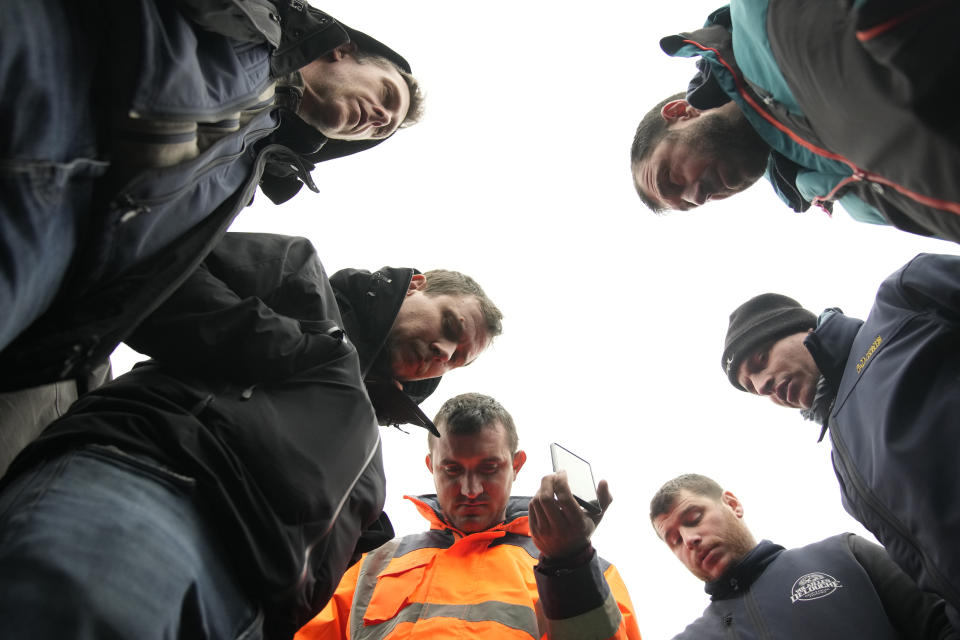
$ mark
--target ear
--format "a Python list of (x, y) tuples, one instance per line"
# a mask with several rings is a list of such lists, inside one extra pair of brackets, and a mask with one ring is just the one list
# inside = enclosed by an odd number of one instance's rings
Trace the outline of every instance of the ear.
[(516, 476), (526, 461), (527, 457), (526, 453), (522, 450), (518, 450), (513, 457), (513, 461), (514, 479), (516, 479)]
[(356, 43), (350, 42), (340, 45), (328, 54), (331, 61), (335, 62), (341, 60), (346, 56), (355, 53), (357, 49)]
[(412, 294), (416, 291), (421, 290), (426, 287), (426, 277), (422, 274), (414, 274), (411, 279), (406, 295), (408, 296)]
[(699, 116), (701, 112), (692, 106), (685, 100), (674, 100), (664, 105), (661, 110), (661, 116), (669, 125), (683, 120), (688, 120)]
[(721, 501), (733, 511), (734, 515), (738, 518), (742, 518), (744, 513), (743, 506), (735, 495), (731, 491), (726, 491), (722, 494)]
[(427, 454), (425, 458), (425, 462), (426, 466), (432, 475), (433, 470), (432, 459), (431, 454)]

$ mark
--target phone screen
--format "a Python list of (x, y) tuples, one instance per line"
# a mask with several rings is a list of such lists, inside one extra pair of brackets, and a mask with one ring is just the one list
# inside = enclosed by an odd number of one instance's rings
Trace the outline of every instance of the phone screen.
[(573, 493), (579, 504), (589, 511), (599, 514), (600, 508), (596, 488), (590, 464), (585, 460), (556, 443), (551, 443), (550, 448), (554, 471), (566, 471), (569, 484)]

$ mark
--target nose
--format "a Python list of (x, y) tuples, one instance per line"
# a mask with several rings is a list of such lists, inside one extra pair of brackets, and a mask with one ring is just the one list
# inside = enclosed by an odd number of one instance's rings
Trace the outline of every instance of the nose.
[(697, 531), (688, 531), (681, 534), (683, 538), (685, 546), (689, 549), (693, 549), (698, 547), (700, 545), (702, 538)]
[(390, 121), (390, 114), (381, 106), (377, 104), (371, 105), (370, 120), (375, 127), (382, 127), (388, 125)]
[(482, 493), (482, 484), (477, 476), (471, 473), (466, 473), (461, 477), (460, 484), (460, 490), (461, 494), (469, 498), (475, 498)]
[(699, 206), (703, 204), (709, 199), (710, 195), (699, 180), (692, 183), (688, 183), (685, 187), (682, 194), (683, 200), (696, 206)]
[(431, 349), (435, 360), (442, 362), (449, 362), (456, 350), (457, 344), (452, 341), (444, 339), (434, 341), (431, 345)]
[(773, 381), (773, 377), (762, 371), (748, 375), (753, 391), (756, 395), (767, 396), (773, 393), (774, 386)]

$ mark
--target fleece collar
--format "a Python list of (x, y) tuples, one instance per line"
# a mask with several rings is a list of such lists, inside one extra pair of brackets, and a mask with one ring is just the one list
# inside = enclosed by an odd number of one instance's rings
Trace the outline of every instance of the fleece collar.
[(508, 502), (506, 512), (506, 520), (486, 530), (467, 535), (446, 522), (441, 512), (436, 494), (428, 494), (415, 497), (408, 495), (404, 497), (414, 503), (418, 511), (431, 525), (431, 530), (440, 530), (449, 531), (462, 538), (472, 538), (476, 536), (490, 537), (491, 533), (496, 534), (492, 537), (501, 537), (507, 533), (512, 533), (530, 537), (530, 533), (528, 517), (528, 506), (531, 498), (523, 496), (511, 496)]

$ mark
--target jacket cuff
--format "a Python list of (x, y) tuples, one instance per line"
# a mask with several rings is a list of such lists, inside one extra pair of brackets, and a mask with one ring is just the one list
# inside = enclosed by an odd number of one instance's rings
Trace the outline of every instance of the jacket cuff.
[(546, 616), (551, 619), (560, 619), (573, 617), (601, 606), (608, 595), (610, 591), (601, 571), (599, 560), (593, 547), (589, 545), (584, 551), (570, 558), (555, 560), (542, 558), (535, 568), (535, 574), (541, 605)]
[(557, 566), (556, 561), (546, 562), (542, 559), (534, 571), (540, 598), (538, 605), (538, 620), (541, 628), (551, 640), (600, 640), (615, 637), (623, 619), (619, 606), (602, 572), (599, 558), (591, 546), (585, 550), (588, 560), (577, 566)]

